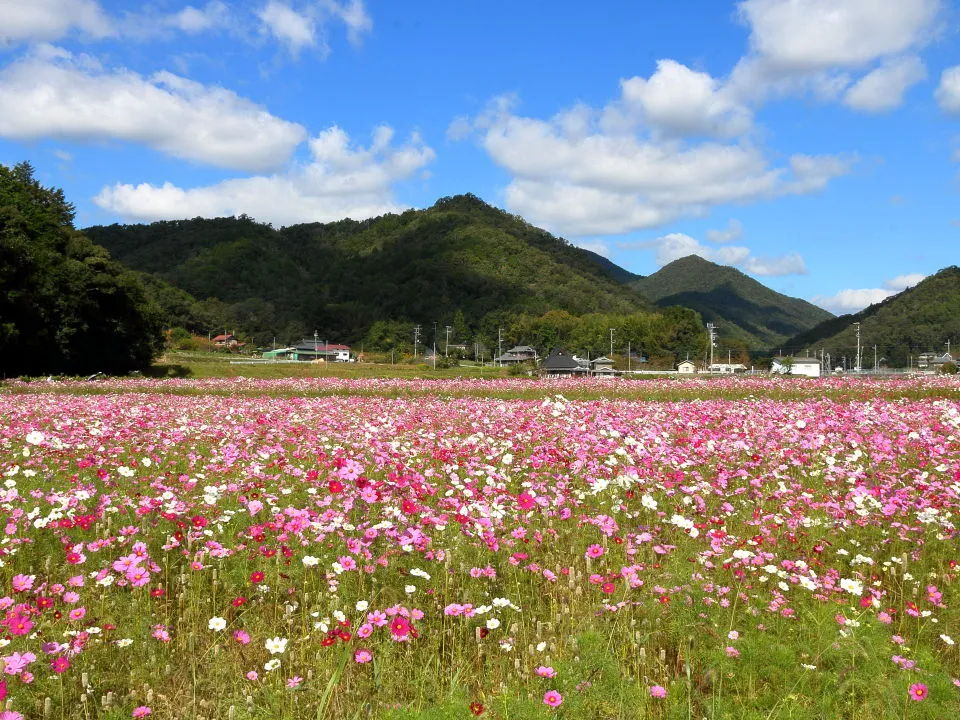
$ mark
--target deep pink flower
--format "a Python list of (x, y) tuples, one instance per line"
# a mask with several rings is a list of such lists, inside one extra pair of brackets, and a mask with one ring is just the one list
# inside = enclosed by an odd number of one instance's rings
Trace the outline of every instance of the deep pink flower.
[(554, 690), (551, 690), (546, 692), (543, 698), (543, 703), (551, 707), (557, 707), (561, 705), (563, 701), (562, 695), (558, 692)]
[(650, 688), (650, 693), (652, 697), (657, 698), (665, 698), (667, 695), (667, 690), (663, 686), (655, 685)]
[(148, 716), (152, 714), (151, 708), (147, 706), (137, 706), (132, 712), (132, 718), (143, 718)]
[(926, 685), (922, 683), (913, 683), (909, 689), (909, 695), (912, 700), (917, 701), (921, 701), (925, 700), (928, 694), (928, 689)]

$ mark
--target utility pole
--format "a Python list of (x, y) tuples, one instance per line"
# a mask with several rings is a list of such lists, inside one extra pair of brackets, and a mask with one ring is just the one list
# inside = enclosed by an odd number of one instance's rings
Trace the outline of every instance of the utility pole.
[(313, 359), (317, 360), (318, 358), (319, 353), (318, 346), (318, 333), (315, 329), (314, 336), (315, 354), (315, 358)]
[(875, 343), (874, 348), (874, 354), (875, 360), (874, 369), (875, 373), (878, 369), (877, 350), (877, 346)]
[(450, 333), (452, 328), (448, 325), (449, 326), (445, 326), (446, 337), (445, 342), (445, 357), (448, 357), (449, 341)]
[(433, 321), (433, 368), (436, 369), (436, 351), (437, 329), (437, 321)]
[(951, 343), (950, 339), (948, 339), (945, 344), (946, 344), (947, 350), (947, 354), (950, 355), (950, 347)]
[(613, 344), (614, 328), (610, 328), (609, 330), (610, 334), (610, 358), (612, 361), (613, 355)]
[(706, 327), (707, 327), (709, 333), (710, 349), (710, 367), (714, 366), (714, 351), (716, 335), (716, 325), (712, 323), (707, 323)]
[(856, 322), (854, 325), (856, 329), (856, 335), (857, 345), (855, 362), (854, 371), (858, 373), (861, 371), (860, 350), (860, 322)]
[(629, 340), (628, 343), (628, 371), (631, 371), (631, 344)]
[(418, 357), (417, 356), (417, 348), (421, 331), (421, 327), (418, 323), (414, 328), (414, 358)]
[(502, 361), (501, 359), (503, 354), (502, 349), (502, 334), (503, 328), (498, 327), (498, 359), (497, 357), (498, 366), (502, 366)]

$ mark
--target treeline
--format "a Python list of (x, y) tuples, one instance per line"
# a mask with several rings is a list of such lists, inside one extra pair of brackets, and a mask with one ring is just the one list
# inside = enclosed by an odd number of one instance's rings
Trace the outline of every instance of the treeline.
[(30, 163), (21, 163), (12, 168), (0, 165), (0, 371), (5, 376), (57, 373), (82, 374), (97, 372), (120, 374), (147, 367), (162, 346), (164, 318), (161, 310), (150, 300), (141, 280), (74, 228), (75, 209), (60, 189), (46, 188), (36, 180)]
[[(669, 308), (662, 312), (636, 312), (625, 314), (591, 313), (579, 316), (560, 310), (550, 311), (541, 315), (503, 315), (485, 318), (474, 331), (461, 313), (457, 313), (451, 321), (438, 323), (436, 343), (440, 354), (446, 351), (447, 339), (446, 326), (450, 327), (450, 345), (465, 346), (465, 355), (472, 357), (481, 354), (486, 358), (494, 356), (500, 347), (504, 351), (515, 345), (530, 345), (543, 355), (558, 348), (593, 357), (611, 353), (611, 329), (614, 355), (625, 355), (628, 349), (637, 356), (647, 357), (654, 365), (667, 366), (688, 356), (693, 359), (702, 358), (709, 345), (699, 314), (686, 308)], [(407, 354), (413, 353), (413, 325), (407, 322), (380, 321), (375, 323), (361, 341), (365, 351)], [(433, 344), (433, 324), (422, 328), (420, 352)]]

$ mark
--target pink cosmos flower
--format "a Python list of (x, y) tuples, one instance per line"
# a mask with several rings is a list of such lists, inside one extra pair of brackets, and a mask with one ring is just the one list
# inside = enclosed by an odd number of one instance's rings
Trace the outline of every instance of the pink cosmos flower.
[(69, 616), (70, 621), (77, 621), (81, 619), (85, 616), (86, 612), (85, 606), (84, 607), (76, 608), (70, 611)]
[(605, 553), (604, 549), (601, 545), (597, 544), (591, 544), (587, 549), (585, 554), (585, 558), (592, 559), (596, 559), (600, 557)]
[(913, 683), (909, 689), (909, 695), (911, 699), (918, 702), (925, 700), (928, 694), (928, 689), (926, 685), (922, 683)]
[(257, 680), (258, 678), (258, 673), (255, 671), (251, 670), (246, 673), (246, 677), (248, 680), (252, 682)]
[(536, 670), (536, 672), (540, 677), (551, 678), (555, 677), (557, 674), (553, 667), (549, 666), (539, 666)]
[(667, 690), (663, 686), (655, 685), (650, 687), (650, 692), (651, 696), (655, 698), (665, 698), (667, 695)]
[(369, 623), (363, 623), (357, 630), (356, 634), (358, 638), (364, 639), (368, 637), (372, 634), (373, 630), (373, 626)]
[(12, 587), (15, 592), (24, 592), (30, 590), (33, 586), (34, 580), (34, 576), (22, 574), (18, 574), (13, 577), (12, 582)]
[(372, 653), (368, 649), (364, 648), (358, 648), (355, 652), (354, 658), (356, 663), (363, 664), (370, 662), (373, 658)]
[(151, 708), (147, 706), (139, 706), (132, 711), (132, 718), (143, 718), (148, 716), (152, 714)]
[(233, 632), (233, 636), (235, 641), (242, 645), (247, 645), (250, 641), (250, 636), (247, 630), (239, 629)]
[(728, 646), (725, 650), (727, 656), (733, 658), (740, 657), (740, 651), (734, 647)]
[(295, 676), (288, 679), (285, 686), (289, 689), (293, 689), (298, 687), (302, 682), (303, 678), (299, 676)]
[(546, 692), (543, 698), (543, 703), (551, 707), (557, 707), (561, 705), (563, 701), (562, 695), (558, 692), (554, 690), (551, 690)]
[(0, 720), (24, 720), (23, 715), (18, 712), (10, 710), (0, 711)]
[(50, 661), (51, 668), (55, 673), (60, 674), (66, 671), (71, 666), (68, 658), (64, 656), (59, 656)]

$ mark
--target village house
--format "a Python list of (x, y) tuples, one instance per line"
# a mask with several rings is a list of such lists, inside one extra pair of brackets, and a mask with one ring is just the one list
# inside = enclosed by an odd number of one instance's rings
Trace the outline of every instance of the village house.
[(777, 357), (772, 360), (771, 372), (777, 374), (787, 374), (810, 377), (821, 377), (821, 363), (817, 358), (809, 357), (797, 357), (791, 358)]
[(540, 368), (542, 373), (546, 375), (557, 376), (569, 376), (573, 375), (582, 376), (589, 373), (589, 368), (585, 366), (572, 355), (564, 350), (554, 350), (542, 363)]
[(313, 339), (304, 339), (294, 347), (291, 355), (294, 360), (305, 361), (348, 362), (353, 362), (350, 346), (338, 344), (319, 343)]
[(590, 373), (595, 376), (606, 377), (610, 377), (615, 376), (617, 373), (613, 366), (615, 361), (603, 356), (590, 362)]
[(528, 346), (515, 346), (504, 353), (495, 359), (498, 364), (505, 365), (513, 365), (525, 362), (536, 362), (538, 359), (537, 351), (532, 347)]
[(696, 373), (696, 366), (694, 362), (689, 360), (685, 360), (677, 364), (677, 372), (680, 374), (692, 374)]
[(715, 363), (709, 366), (709, 373), (730, 374), (746, 372), (747, 369), (745, 365), (740, 363)]

